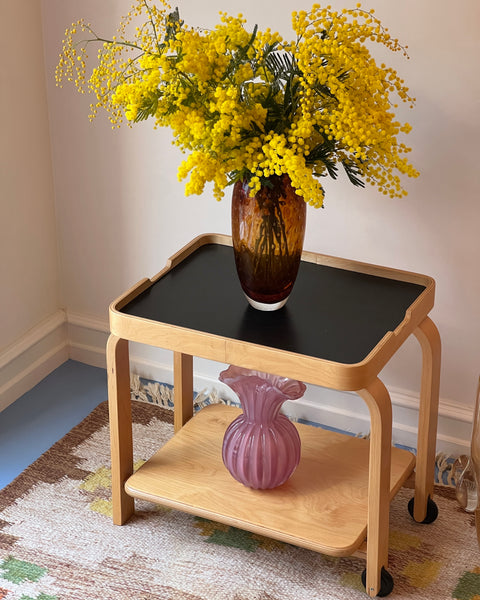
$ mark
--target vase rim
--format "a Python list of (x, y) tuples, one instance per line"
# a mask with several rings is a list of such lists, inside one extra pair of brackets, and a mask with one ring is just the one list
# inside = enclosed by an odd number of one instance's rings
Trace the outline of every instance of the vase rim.
[(277, 375), (271, 374), (256, 370), (231, 365), (219, 374), (219, 380), (233, 389), (233, 385), (238, 382), (243, 380), (256, 378), (260, 384), (267, 384), (278, 390), (278, 392), (285, 396), (285, 399), (293, 400), (301, 398), (306, 390), (306, 386), (303, 382)]

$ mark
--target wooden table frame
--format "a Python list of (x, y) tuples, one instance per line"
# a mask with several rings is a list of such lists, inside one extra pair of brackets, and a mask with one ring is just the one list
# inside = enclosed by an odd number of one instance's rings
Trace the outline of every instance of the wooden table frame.
[(390, 490), (392, 414), (390, 395), (377, 374), (410, 335), (414, 334), (420, 343), (423, 356), (416, 464), (414, 518), (421, 523), (426, 517), (428, 500), (433, 494), (440, 367), (440, 338), (436, 327), (428, 316), (434, 302), (435, 281), (425, 276), (307, 252), (303, 252), (303, 261), (424, 285), (426, 289), (409, 308), (401, 325), (386, 335), (364, 361), (351, 365), (342, 364), (212, 335), (125, 314), (121, 309), (204, 244), (232, 245), (229, 236), (211, 234), (199, 237), (169, 259), (165, 268), (152, 279), (144, 279), (113, 303), (110, 308), (111, 333), (107, 345), (107, 360), (111, 438), (113, 522), (119, 525), (125, 523), (134, 512), (134, 498), (125, 491), (125, 484), (133, 472), (133, 451), (128, 340), (172, 350), (174, 357), (174, 428), (177, 433), (193, 416), (193, 356), (265, 371), (332, 389), (355, 391), (368, 405), (371, 423), (369, 455), (367, 536), (366, 549), (366, 591), (373, 597), (380, 591), (382, 568), (388, 567), (388, 541)]

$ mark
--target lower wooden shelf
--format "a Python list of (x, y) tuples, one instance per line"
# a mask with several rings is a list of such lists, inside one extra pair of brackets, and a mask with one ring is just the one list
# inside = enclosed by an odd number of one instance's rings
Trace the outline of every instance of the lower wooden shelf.
[[(283, 485), (272, 490), (252, 490), (234, 480), (223, 464), (221, 454), (223, 435), (228, 425), (241, 412), (237, 408), (214, 404), (201, 410), (182, 429), (127, 480), (125, 490), (129, 495), (319, 552), (335, 556), (347, 556), (353, 554), (366, 539), (367, 516), (369, 441), (306, 425), (296, 424), (302, 441), (302, 455), (300, 463), (292, 477)], [(415, 464), (415, 456), (406, 450), (392, 448), (391, 491), (392, 498), (412, 472)]]

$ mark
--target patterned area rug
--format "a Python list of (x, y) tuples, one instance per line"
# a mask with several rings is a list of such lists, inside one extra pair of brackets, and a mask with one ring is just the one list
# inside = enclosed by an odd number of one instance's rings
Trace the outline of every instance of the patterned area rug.
[[(359, 579), (365, 562), (354, 558), (332, 558), (151, 504), (138, 502), (136, 515), (123, 527), (114, 526), (111, 521), (108, 416), (105, 402), (0, 493), (0, 600), (306, 600), (323, 599), (364, 600), (367, 596)], [(480, 555), (477, 543), (473, 516), (462, 511), (456, 503), (452, 489), (437, 487), (435, 499), (439, 508), (439, 518), (432, 525), (418, 525), (409, 517), (406, 506), (413, 492), (403, 488), (393, 502), (391, 511), (390, 570), (396, 582), (391, 599), (433, 599), (480, 600)], [(172, 414), (169, 410), (134, 401), (135, 459), (139, 465), (172, 435)]]

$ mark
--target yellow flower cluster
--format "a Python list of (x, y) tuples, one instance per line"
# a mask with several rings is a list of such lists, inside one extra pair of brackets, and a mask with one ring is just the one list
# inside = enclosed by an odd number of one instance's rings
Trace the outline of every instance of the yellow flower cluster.
[[(406, 57), (406, 51), (383, 27), (372, 11), (366, 12), (358, 5), (356, 9), (333, 12), (314, 4), (311, 13), (293, 13), (293, 28), (297, 35), (297, 42), (293, 48), (302, 76), (303, 93), (301, 107), (307, 124), (314, 127), (329, 140), (335, 142), (338, 155), (343, 155), (355, 164), (358, 174), (365, 177), (368, 182), (377, 185), (380, 191), (393, 197), (405, 195), (398, 176), (393, 174), (394, 169), (413, 178), (419, 174), (402, 155), (410, 150), (396, 140), (400, 132), (409, 133), (410, 125), (398, 123), (392, 110), (391, 95), (396, 94), (399, 99), (413, 106), (414, 99), (409, 96), (408, 89), (393, 69), (388, 68), (384, 65), (378, 66), (365, 45), (366, 41), (379, 43), (394, 52), (402, 51)], [(320, 88), (326, 91), (315, 94), (311, 91)]]
[[(368, 182), (390, 197), (401, 197), (406, 194), (401, 185), (400, 174), (415, 177), (419, 174), (406, 159), (409, 148), (397, 140), (401, 134), (407, 134), (411, 126), (397, 122), (394, 112), (396, 100), (413, 106), (414, 100), (394, 69), (376, 63), (367, 44), (379, 44), (393, 52), (407, 52), (383, 27), (372, 11), (365, 11), (360, 7), (339, 12), (315, 4), (309, 12), (294, 12), (291, 20), (296, 39), (288, 42), (272, 31), (247, 30), (242, 15), (233, 17), (221, 12), (219, 22), (212, 31), (187, 27), (164, 0), (155, 5), (149, 0), (137, 0), (121, 24), (116, 36), (109, 40), (99, 37), (90, 26), (81, 20), (68, 29), (57, 69), (57, 82), (74, 81), (79, 90), (93, 92), (98, 100), (92, 107), (92, 117), (100, 107), (108, 111), (113, 126), (120, 126), (124, 117), (131, 123), (152, 117), (156, 126), (171, 127), (175, 143), (188, 155), (178, 168), (179, 180), (187, 179), (186, 194), (202, 194), (208, 181), (213, 184), (215, 198), (222, 199), (226, 186), (241, 179), (247, 179), (253, 192), (258, 191), (270, 176), (288, 174), (297, 193), (313, 206), (322, 206), (324, 194), (320, 179), (325, 176), (337, 177), (341, 165), (354, 186)], [(99, 43), (98, 63), (87, 82), (86, 77), (86, 47), (93, 42)], [(89, 36), (78, 44), (74, 41), (80, 32)], [(130, 36), (125, 32), (134, 27)]]

